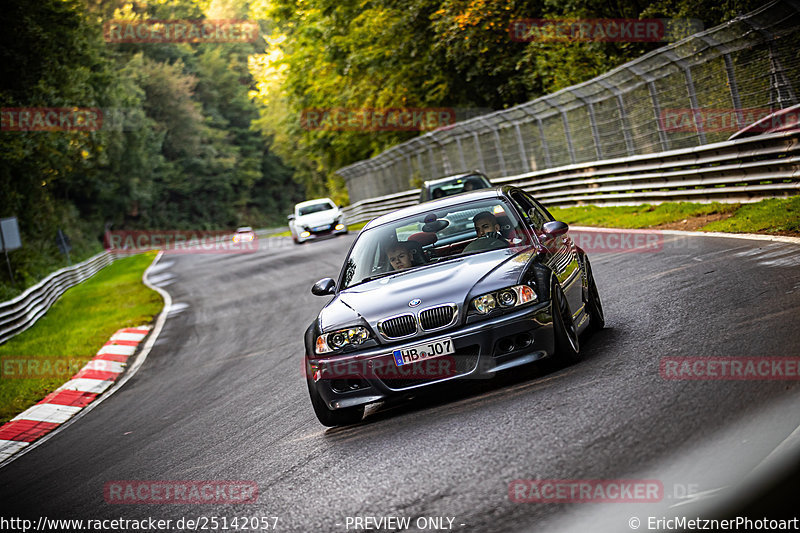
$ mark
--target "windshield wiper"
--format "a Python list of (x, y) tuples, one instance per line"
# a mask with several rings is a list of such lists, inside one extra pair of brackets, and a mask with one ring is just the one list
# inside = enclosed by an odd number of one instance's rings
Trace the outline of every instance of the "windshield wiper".
[(386, 272), (378, 274), (373, 275), (362, 279), (356, 283), (352, 284), (347, 287), (348, 288), (372, 281), (381, 278), (391, 275), (400, 273), (402, 271), (389, 271), (391, 272)]

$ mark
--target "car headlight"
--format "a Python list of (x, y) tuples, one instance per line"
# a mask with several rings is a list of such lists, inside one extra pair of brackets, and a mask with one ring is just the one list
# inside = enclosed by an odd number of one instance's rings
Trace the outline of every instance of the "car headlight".
[(472, 301), (470, 311), (479, 314), (484, 315), (488, 314), (497, 309), (511, 308), (525, 305), (537, 301), (537, 296), (534, 290), (528, 285), (517, 285), (475, 297)]
[(339, 330), (320, 335), (317, 337), (315, 350), (317, 354), (323, 354), (337, 351), (349, 345), (359, 345), (370, 339), (370, 333), (367, 328), (360, 326)]

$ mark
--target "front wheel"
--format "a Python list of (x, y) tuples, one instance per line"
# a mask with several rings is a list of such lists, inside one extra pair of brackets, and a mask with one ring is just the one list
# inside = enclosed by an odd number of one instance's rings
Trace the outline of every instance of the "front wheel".
[(577, 362), (580, 358), (579, 351), (579, 347), (578, 332), (571, 313), (568, 302), (561, 286), (553, 279), (553, 286), (551, 291), (554, 340), (554, 349), (556, 357), (570, 364)]
[(364, 407), (362, 406), (331, 410), (326, 406), (324, 401), (319, 395), (307, 377), (307, 384), (313, 408), (316, 415), (320, 423), (329, 427), (349, 425), (356, 424), (362, 420), (364, 413)]

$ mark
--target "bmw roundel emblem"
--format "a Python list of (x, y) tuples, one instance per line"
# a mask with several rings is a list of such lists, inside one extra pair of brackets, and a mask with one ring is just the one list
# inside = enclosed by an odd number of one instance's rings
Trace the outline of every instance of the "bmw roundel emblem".
[(422, 300), (418, 298), (415, 298), (408, 303), (409, 307), (415, 307), (419, 306), (422, 302)]

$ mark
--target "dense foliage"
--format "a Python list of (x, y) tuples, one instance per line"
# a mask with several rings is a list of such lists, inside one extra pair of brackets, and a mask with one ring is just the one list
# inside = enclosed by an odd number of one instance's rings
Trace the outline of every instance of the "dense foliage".
[[(292, 204), (304, 198), (303, 189), (292, 180), (292, 171), (270, 149), (271, 139), (250, 125), (258, 116), (257, 104), (248, 96), (254, 85), (247, 58), (263, 50), (263, 38), (255, 42), (221, 43), (111, 43), (103, 37), (103, 23), (111, 20), (248, 19), (247, 5), (181, 0), (174, 2), (83, 2), (79, 0), (5, 1), (3, 30), (0, 36), (0, 108), (93, 108), (101, 111), (103, 123), (97, 131), (7, 131), (0, 132), (0, 217), (17, 216), (24, 248), (9, 253), (18, 288), (67, 263), (57, 250), (55, 236), (59, 227), (71, 238), (75, 260), (100, 250), (104, 229), (223, 229), (246, 225), (260, 227), (283, 224)], [(13, 294), (5, 265), (0, 271), (0, 300)]]

